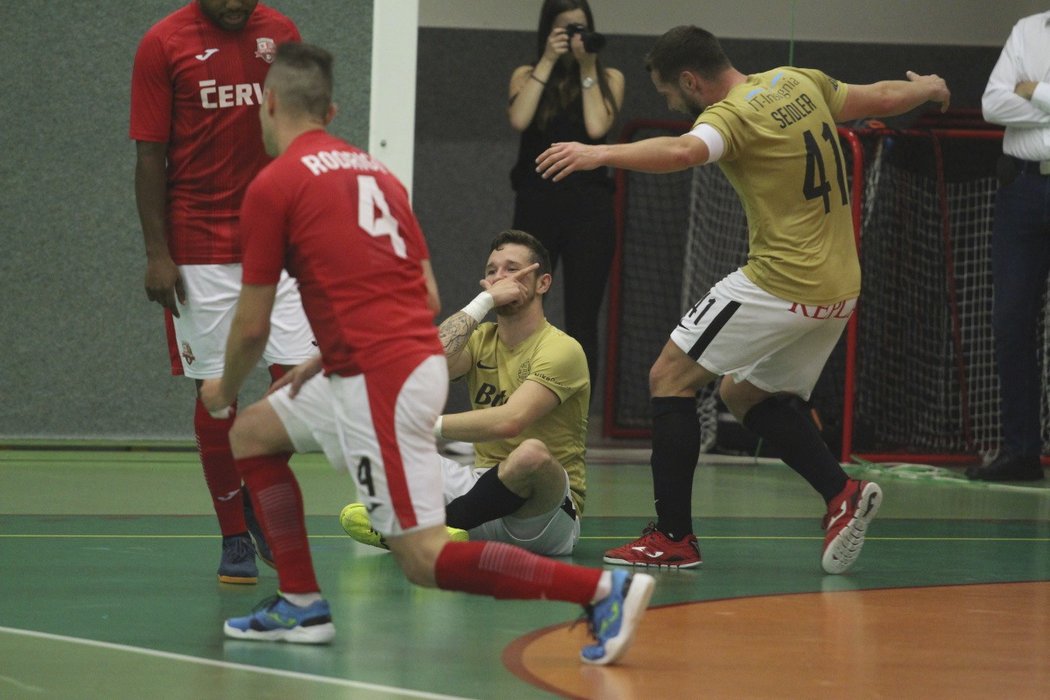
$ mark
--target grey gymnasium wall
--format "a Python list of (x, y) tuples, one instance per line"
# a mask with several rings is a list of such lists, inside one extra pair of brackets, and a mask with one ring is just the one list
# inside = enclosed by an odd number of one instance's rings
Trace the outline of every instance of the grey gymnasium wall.
[[(62, 2), (58, 11), (42, 12), (37, 2), (0, 4), (0, 56), (4, 57), (0, 136), (0, 405), (0, 444), (35, 438), (191, 440), (191, 385), (169, 377), (159, 307), (147, 302), (142, 291), (143, 255), (132, 189), (134, 150), (127, 138), (128, 85), (134, 48), (147, 26), (182, 3), (177, 0), (143, 0), (136, 3)], [(513, 203), (508, 177), (518, 143), (505, 118), (506, 83), (514, 66), (533, 61), (535, 31), (425, 27), (419, 30), (414, 205), (428, 237), (447, 315), (475, 295), (486, 246), (494, 233), (510, 224)], [(906, 68), (948, 77), (958, 106), (975, 106), (1001, 46), (864, 44), (806, 41), (795, 46), (795, 64), (822, 68), (844, 81), (862, 82), (903, 75)], [(295, 18), (306, 40), (330, 47), (337, 55), (337, 98), (342, 110), (333, 130), (359, 144), (367, 144), (372, 1), (368, 0), (274, 0), (270, 3)], [(617, 130), (632, 117), (674, 118), (656, 96), (640, 63), (658, 31), (650, 35), (611, 34), (602, 58), (627, 74), (627, 98)], [(787, 63), (788, 41), (727, 39), (724, 46), (742, 70), (753, 71)], [(549, 309), (553, 321), (561, 323), (561, 299), (556, 292)], [(263, 387), (260, 374), (246, 396), (253, 399)], [(451, 407), (462, 407), (465, 400), (454, 388)]]
[[(56, 3), (0, 3), (0, 55), (3, 59), (0, 132), (0, 368), (0, 440), (35, 438), (115, 439), (192, 439), (192, 382), (169, 376), (160, 306), (147, 302), (143, 290), (144, 254), (133, 194), (134, 145), (128, 138), (128, 101), (132, 59), (139, 40), (151, 24), (185, 3), (181, 0), (75, 1)], [(305, 40), (328, 47), (336, 56), (337, 101), (342, 109), (332, 129), (356, 143), (367, 143), (371, 55), (372, 0), (274, 0), (271, 4), (295, 19)], [(248, 393), (256, 397), (264, 386), (261, 372)]]

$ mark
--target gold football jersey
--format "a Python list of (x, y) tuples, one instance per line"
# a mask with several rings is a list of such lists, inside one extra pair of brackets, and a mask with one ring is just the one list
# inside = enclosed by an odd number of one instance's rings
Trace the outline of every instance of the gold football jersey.
[(816, 70), (783, 67), (751, 76), (699, 116), (695, 125), (707, 124), (716, 129), (725, 140), (725, 152), (718, 162), (742, 201), (749, 225), (749, 254), (743, 273), (762, 289), (780, 298), (808, 304), (827, 305), (859, 296), (860, 269), (854, 237), (845, 156), (840, 145), (834, 116), (841, 110), (849, 87)]
[(516, 437), (512, 438), (475, 444), (476, 467), (495, 466), (527, 438), (535, 438), (545, 443), (553, 456), (563, 465), (569, 475), (571, 495), (578, 511), (582, 514), (586, 489), (585, 459), (590, 389), (588, 368), (584, 352), (577, 341), (546, 321), (543, 327), (517, 346), (509, 348), (498, 339), (496, 323), (482, 323), (471, 336), (467, 348), (474, 361), (466, 376), (472, 409), (481, 410), (505, 403), (517, 388), (527, 381), (535, 381), (546, 387), (558, 397), (560, 404)]

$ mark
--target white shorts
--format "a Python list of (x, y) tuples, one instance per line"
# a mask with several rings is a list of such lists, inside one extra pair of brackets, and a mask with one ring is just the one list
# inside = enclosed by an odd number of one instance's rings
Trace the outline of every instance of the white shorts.
[[(580, 535), (580, 521), (570, 496), (569, 479), (566, 472), (562, 504), (547, 513), (529, 518), (517, 518), (508, 516), (487, 522), (469, 531), (470, 540), (491, 540), (516, 545), (534, 553), (546, 556), (566, 556), (572, 554)], [(444, 474), (444, 498), (446, 504), (468, 492), (488, 468), (477, 468), (440, 457)]]
[[(181, 358), (184, 375), (195, 379), (221, 378), (224, 367), (226, 343), (241, 289), (242, 265), (236, 264), (185, 265), (179, 267), (186, 294), (186, 303), (178, 305), (180, 316), (173, 319), (177, 349)], [(271, 318), (271, 331), (262, 357), (266, 364), (296, 365), (316, 354), (317, 350), (313, 334), (303, 310), (296, 280), (282, 270)]]
[[(290, 398), (290, 387), (286, 386), (267, 397), (283, 425), (296, 451), (301, 453), (322, 451), (336, 471), (351, 471), (339, 439), (332, 387), (328, 378), (318, 374), (302, 385), (295, 398)], [(469, 531), (471, 539), (499, 541), (517, 545), (535, 553), (548, 556), (571, 555), (580, 536), (580, 521), (570, 496), (568, 477), (566, 473), (563, 505), (543, 515), (525, 519), (508, 517), (489, 522)], [(486, 469), (463, 465), (438, 455), (444, 483), (442, 506), (468, 492)], [(373, 527), (382, 532), (375, 523), (373, 510)]]
[(411, 361), (385, 366), (375, 371), (349, 377), (329, 376), (328, 381), (331, 388), (339, 445), (348, 469), (357, 482), (358, 497), (368, 510), (373, 528), (383, 535), (395, 536), (416, 530), (445, 524), (441, 458), (437, 450), (433, 427), (446, 402), (449, 380), (445, 355), (432, 355), (417, 363)]
[(720, 281), (684, 315), (669, 338), (681, 349), (706, 369), (717, 375), (730, 375), (735, 382), (746, 381), (765, 391), (773, 393), (786, 392), (807, 400), (856, 305), (856, 298), (828, 306), (805, 305), (780, 299), (762, 290), (738, 269)]
[(266, 397), (281, 421), (297, 453), (323, 452), (331, 465), (338, 472), (347, 472), (347, 463), (340, 445), (335, 417), (334, 398), (328, 378), (319, 373), (302, 385), (294, 399), (290, 395), (290, 385), (285, 386)]

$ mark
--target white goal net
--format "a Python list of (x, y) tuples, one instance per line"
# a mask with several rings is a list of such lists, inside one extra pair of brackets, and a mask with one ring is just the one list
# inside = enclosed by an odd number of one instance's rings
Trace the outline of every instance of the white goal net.
[[(855, 131), (860, 149), (852, 154), (848, 142), (842, 142), (851, 167), (858, 156), (863, 168), (863, 196), (853, 206), (860, 207), (863, 289), (857, 314), (855, 362), (849, 377), (845, 337), (831, 357), (811, 400), (830, 444), (847, 452), (876, 459), (905, 455), (935, 459), (995, 452), (999, 441), (998, 387), (991, 327), (992, 292), (990, 246), (995, 189), (994, 164), (1001, 147), (998, 133), (940, 131)], [(689, 173), (688, 194), (682, 199), (680, 178), (624, 173), (622, 273), (617, 289), (618, 361), (607, 389), (606, 434), (627, 426), (632, 435), (643, 435), (648, 427), (647, 370), (681, 313), (703, 296), (716, 281), (745, 262), (747, 239), (746, 221), (737, 197), (718, 167), (701, 167)], [(702, 391), (698, 407), (706, 449), (716, 445), (717, 409), (712, 389)], [(676, 205), (689, 211), (685, 222), (667, 218)], [(845, 401), (852, 401), (853, 421), (843, 425)], [(1042, 358), (1047, 356), (1049, 339), (1040, 327)], [(1044, 387), (1050, 385), (1050, 366), (1043, 361)], [(1044, 399), (1043, 423), (1046, 427), (1048, 413)], [(635, 138), (655, 135), (643, 130)]]

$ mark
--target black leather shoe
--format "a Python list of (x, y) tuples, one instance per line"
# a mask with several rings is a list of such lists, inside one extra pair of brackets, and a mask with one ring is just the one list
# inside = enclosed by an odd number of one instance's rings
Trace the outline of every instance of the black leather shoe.
[(973, 469), (967, 469), (966, 475), (970, 480), (993, 481), (1035, 481), (1044, 479), (1044, 473), (1039, 456), (1023, 456), (1001, 455), (991, 463), (986, 466)]

